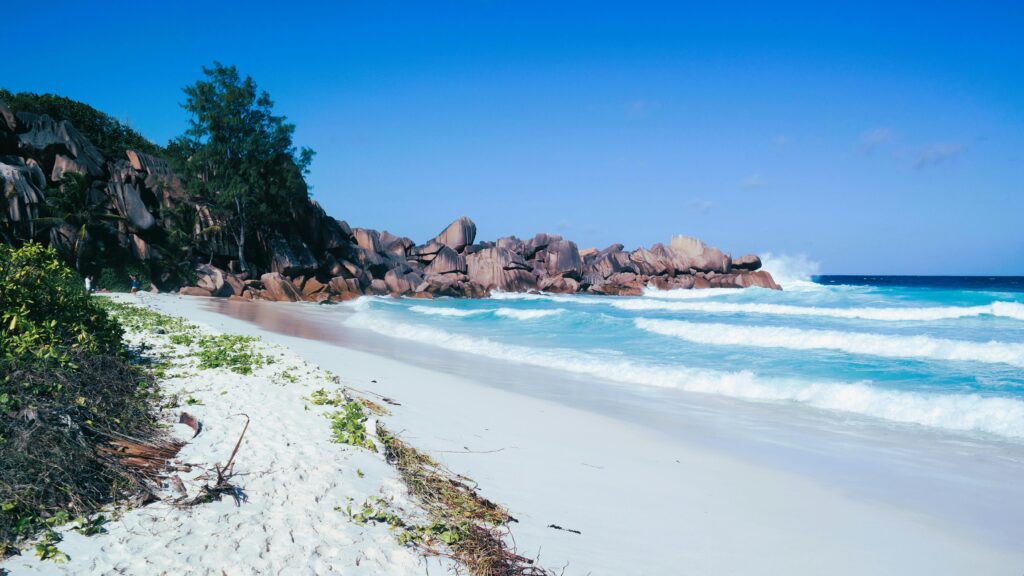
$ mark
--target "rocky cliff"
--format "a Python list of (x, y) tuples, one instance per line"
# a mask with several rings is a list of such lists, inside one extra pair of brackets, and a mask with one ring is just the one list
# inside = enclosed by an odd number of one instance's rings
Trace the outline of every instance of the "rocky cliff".
[[(49, 244), (86, 274), (136, 263), (162, 289), (180, 288), (183, 294), (280, 300), (338, 301), (366, 294), (469, 297), (487, 296), (491, 290), (618, 295), (639, 295), (647, 285), (663, 289), (756, 286), (779, 289), (769, 273), (761, 270), (759, 257), (751, 255), (736, 258), (695, 238), (676, 236), (669, 242), (627, 252), (621, 244), (580, 250), (574, 242), (545, 232), (524, 240), (513, 237), (477, 242), (477, 226), (467, 217), (458, 218), (434, 238), (421, 243), (384, 231), (354, 228), (327, 215), (313, 199), (290, 208), (286, 223), (273, 230), (263, 230), (251, 248), (255, 269), (241, 274), (233, 257), (238, 251), (202, 204), (189, 197), (184, 184), (160, 156), (129, 149), (122, 158), (104, 156), (70, 121), (28, 112), (14, 112), (0, 101), (0, 185), (6, 201), (0, 212), (0, 240), (13, 244), (32, 239)], [(89, 188), (80, 210), (98, 210), (101, 214), (86, 222), (85, 212), (55, 217), (47, 202), (68, 172), (82, 174)]]

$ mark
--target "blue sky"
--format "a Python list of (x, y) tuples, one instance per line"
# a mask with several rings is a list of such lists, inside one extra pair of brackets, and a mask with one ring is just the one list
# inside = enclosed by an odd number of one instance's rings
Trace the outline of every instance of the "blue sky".
[(6, 21), (19, 23), (15, 52), (6, 57), (0, 85), (9, 89), (59, 93), (95, 105), (162, 144), (185, 129), (181, 87), (199, 78), (201, 66), (216, 60), (236, 65), (271, 93), (278, 110), (297, 125), (296, 142), (318, 151), (310, 177), (314, 195), (331, 214), (358, 226), (386, 229), (424, 241), (462, 213), (476, 220), (481, 239), (556, 231), (584, 246), (652, 244), (678, 233), (698, 236), (731, 252), (806, 254), (827, 273), (1024, 274), (1024, 3), (794, 3), (742, 3), (458, 2), (216, 3), (110, 3), (106, 10), (60, 1), (5, 6)]

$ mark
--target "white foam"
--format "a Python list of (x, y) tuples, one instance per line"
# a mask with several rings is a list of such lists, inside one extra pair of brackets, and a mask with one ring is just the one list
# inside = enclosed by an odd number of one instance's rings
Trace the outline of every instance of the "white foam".
[(818, 263), (811, 260), (805, 255), (801, 254), (797, 255), (777, 254), (769, 252), (761, 256), (762, 268), (770, 273), (775, 281), (786, 291), (814, 291), (823, 289), (823, 286), (813, 282), (812, 278), (819, 273), (820, 267)]
[(633, 321), (638, 328), (657, 334), (674, 337), (695, 343), (728, 346), (749, 346), (798, 350), (835, 350), (853, 354), (861, 354), (894, 358), (918, 358), (1003, 364), (1024, 367), (1024, 345), (994, 341), (980, 342), (935, 338), (921, 335), (905, 336), (871, 333), (802, 329), (786, 327), (751, 326), (714, 323), (705, 323), (639, 318)]
[(933, 307), (878, 307), (838, 308), (759, 303), (660, 301), (653, 301), (649, 299), (609, 300), (610, 305), (619, 309), (638, 311), (672, 311), (808, 316), (816, 316), (883, 321), (929, 321), (989, 315), (1024, 320), (1024, 304), (1013, 302), (994, 302), (988, 305)]
[[(702, 299), (710, 298), (720, 296), (728, 296), (739, 295), (743, 291), (733, 288), (682, 289), (661, 290), (651, 286), (647, 286), (644, 290), (644, 296), (649, 298), (667, 300), (679, 300)], [(750, 290), (758, 290), (761, 288), (753, 287)]]
[(415, 305), (408, 308), (409, 310), (420, 314), (436, 316), (461, 317), (465, 317), (474, 315), (483, 314), (492, 311), (487, 309), (479, 310), (472, 310), (444, 307)]
[(567, 311), (564, 309), (540, 309), (526, 310), (502, 307), (494, 311), (496, 316), (520, 320), (532, 320), (561, 314)]
[(610, 360), (601, 355), (564, 349), (536, 348), (498, 343), (486, 338), (464, 336), (419, 325), (391, 321), (374, 313), (356, 313), (346, 320), (348, 324), (385, 335), (509, 362), (555, 369), (637, 385), (664, 387), (759, 401), (791, 401), (822, 409), (858, 414), (903, 423), (910, 423), (943, 429), (981, 432), (1016, 438), (1024, 438), (1024, 402), (1006, 397), (985, 397), (975, 394), (931, 394), (883, 389), (863, 383), (815, 382), (806, 380), (759, 377), (751, 371), (721, 371), (658, 366), (618, 359)]

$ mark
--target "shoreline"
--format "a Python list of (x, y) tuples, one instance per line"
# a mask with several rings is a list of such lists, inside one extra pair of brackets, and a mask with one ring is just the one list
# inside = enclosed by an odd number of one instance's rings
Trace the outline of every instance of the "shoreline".
[[(749, 453), (744, 454), (692, 438), (688, 441), (596, 413), (400, 362), (403, 346), (382, 347), (377, 355), (322, 342), (316, 322), (305, 324), (301, 335), (287, 337), (219, 313), (199, 301), (163, 296), (153, 299), (236, 331), (259, 333), (273, 341), (288, 345), (310, 361), (340, 373), (345, 381), (397, 397), (406, 406), (396, 413), (396, 422), (427, 436), (414, 439), (428, 452), (439, 455), (454, 471), (467, 473), (482, 484), (485, 495), (507, 505), (520, 522), (515, 531), (520, 550), (528, 556), (539, 550), (542, 564), (556, 568), (569, 561), (568, 573), (630, 573), (637, 568), (626, 559), (640, 557), (651, 560), (649, 568), (657, 574), (683, 565), (716, 573), (772, 570), (791, 573), (903, 573), (968, 574), (987, 564), (992, 573), (1010, 573), (1024, 563), (1024, 553), (990, 534), (876, 500), (843, 487), (827, 486), (798, 471), (773, 468)], [(538, 423), (527, 429), (517, 424), (516, 414), (527, 414)], [(582, 535), (551, 529), (549, 524), (580, 530)], [(238, 303), (243, 308), (280, 305)], [(652, 498), (657, 495), (671, 495), (669, 503)], [(688, 522), (697, 511), (702, 521)], [(410, 382), (430, 382), (430, 386), (414, 385)], [(567, 463), (565, 453), (576, 456)]]

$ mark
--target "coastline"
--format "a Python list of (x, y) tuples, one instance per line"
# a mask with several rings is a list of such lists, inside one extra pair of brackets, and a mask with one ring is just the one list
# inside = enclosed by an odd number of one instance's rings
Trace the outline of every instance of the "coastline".
[[(486, 496), (505, 504), (520, 521), (514, 531), (520, 551), (554, 568), (567, 564), (566, 574), (637, 573), (637, 558), (644, 558), (642, 573), (669, 573), (681, 566), (712, 573), (853, 573), (1014, 574), (1024, 562), (1024, 554), (1007, 541), (939, 516), (897, 506), (846, 486), (827, 485), (796, 467), (789, 469), (766, 465), (762, 457), (713, 445), (695, 431), (672, 435), (583, 408), (483, 384), (467, 377), (400, 362), (405, 346), (382, 344), (375, 354), (323, 341), (315, 322), (295, 323), (304, 333), (287, 336), (217, 313), (209, 300), (145, 296), (160, 308), (236, 332), (252, 333), (289, 346), (309, 361), (339, 373), (347, 385), (372, 389), (398, 398), (404, 406), (395, 412), (395, 424), (417, 435), (415, 442), (456, 471), (468, 474), (480, 483)], [(290, 315), (316, 312), (315, 306), (225, 303), (252, 312), (254, 306), (276, 308)], [(955, 497), (956, 483), (939, 487), (937, 497)], [(581, 531), (580, 535), (548, 527), (552, 524)], [(532, 426), (521, 426), (527, 414)]]

